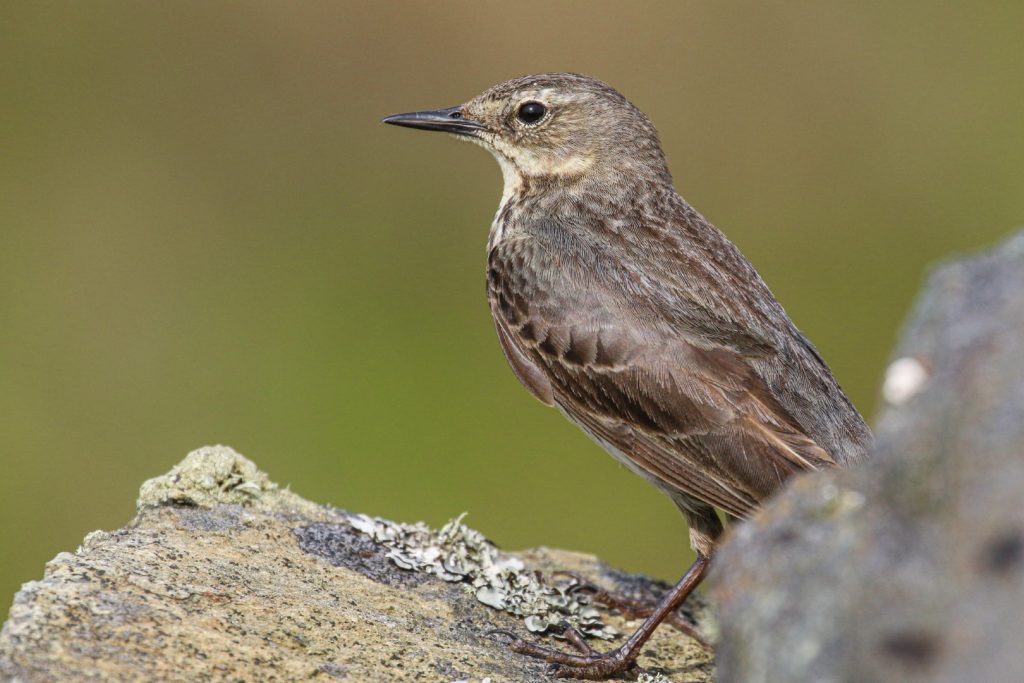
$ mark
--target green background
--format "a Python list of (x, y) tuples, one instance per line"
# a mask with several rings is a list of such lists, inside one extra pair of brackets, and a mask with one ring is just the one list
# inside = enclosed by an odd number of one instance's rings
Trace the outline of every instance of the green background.
[(482, 150), (442, 136), (385, 127), (378, 120), (388, 113), (458, 104), (498, 80), (544, 70), (575, 70), (602, 78), (629, 96), (658, 125), (680, 192), (740, 245), (867, 415), (872, 414), (886, 358), (928, 263), (955, 251), (987, 245), (1024, 221), (1023, 3), (847, 2), (472, 3), (204, 2), (4, 2), (0, 21), (0, 603), (91, 530), (116, 528), (131, 519), (137, 487), (204, 443), (229, 443), (307, 498), (395, 519), (438, 524), (459, 513), (505, 548), (548, 544), (595, 552), (624, 568), (675, 579), (688, 556), (684, 523), (671, 504), (519, 387), (498, 349), (484, 297), (484, 243), (501, 188), (498, 165)]

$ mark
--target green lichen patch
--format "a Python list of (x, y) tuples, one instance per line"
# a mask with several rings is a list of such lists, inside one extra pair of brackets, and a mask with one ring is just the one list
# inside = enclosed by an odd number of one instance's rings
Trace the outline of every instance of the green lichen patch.
[(136, 509), (166, 505), (182, 505), (192, 507), (209, 508), (223, 504), (253, 507), (285, 514), (301, 514), (316, 519), (325, 517), (323, 509), (276, 484), (250, 460), (227, 446), (203, 446), (189, 453), (184, 460), (165, 474), (145, 481), (140, 488)]
[(360, 514), (349, 516), (351, 526), (389, 549), (387, 556), (398, 568), (431, 574), (450, 582), (464, 582), (473, 590), (479, 602), (524, 619), (526, 629), (536, 633), (551, 633), (557, 636), (566, 622), (587, 636), (609, 640), (619, 635), (617, 629), (603, 622), (588, 593), (578, 579), (570, 577), (556, 581), (547, 579), (538, 572), (527, 570), (520, 559), (500, 551), (479, 532), (462, 524), (463, 515), (435, 530), (422, 523), (404, 524)]

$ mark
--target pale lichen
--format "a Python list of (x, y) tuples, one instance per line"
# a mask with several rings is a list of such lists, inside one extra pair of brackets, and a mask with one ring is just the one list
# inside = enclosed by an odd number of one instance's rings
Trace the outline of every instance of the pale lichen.
[(136, 505), (139, 510), (167, 505), (182, 505), (191, 507), (210, 508), (221, 504), (238, 505), (248, 508), (259, 508), (285, 514), (301, 514), (316, 519), (327, 518), (325, 511), (315, 504), (305, 500), (275, 483), (251, 461), (227, 446), (216, 445), (203, 447), (189, 453), (185, 459), (166, 474), (145, 481), (141, 486)]
[(670, 679), (669, 679), (660, 673), (651, 674), (645, 673), (641, 673), (637, 679), (637, 683), (671, 683)]
[(520, 559), (501, 552), (481, 533), (462, 524), (463, 515), (435, 530), (422, 523), (404, 524), (359, 514), (348, 517), (351, 526), (389, 549), (386, 556), (399, 568), (431, 574), (450, 582), (464, 582), (475, 594), (477, 600), (489, 606), (523, 618), (527, 629), (536, 633), (551, 633), (558, 636), (564, 623), (574, 627), (586, 636), (608, 639), (618, 636), (618, 630), (603, 622), (584, 585), (573, 576), (557, 581), (548, 580), (537, 571), (528, 571)]
[(247, 505), (260, 498), (263, 493), (276, 490), (277, 486), (253, 463), (230, 448), (222, 446), (208, 446), (193, 451), (167, 474), (145, 481), (142, 486), (137, 504), (138, 508), (168, 504), (208, 507), (223, 503)]

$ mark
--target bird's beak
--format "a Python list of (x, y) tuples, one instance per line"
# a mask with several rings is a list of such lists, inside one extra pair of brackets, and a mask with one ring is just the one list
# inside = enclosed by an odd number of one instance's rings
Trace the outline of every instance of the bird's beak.
[(461, 106), (455, 106), (450, 108), (435, 110), (396, 114), (383, 119), (384, 123), (400, 126), (429, 130), (436, 130), (461, 135), (471, 136), (487, 128), (484, 125), (465, 116)]

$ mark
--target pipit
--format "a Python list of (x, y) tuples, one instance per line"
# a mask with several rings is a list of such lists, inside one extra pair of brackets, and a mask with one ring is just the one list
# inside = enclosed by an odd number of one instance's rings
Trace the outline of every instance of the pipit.
[(551, 661), (558, 676), (599, 679), (633, 667), (643, 644), (662, 621), (671, 617), (706, 574), (723, 529), (716, 507), (730, 522), (748, 517), (792, 476), (805, 471), (849, 465), (867, 457), (872, 434), (810, 341), (799, 331), (741, 251), (675, 191), (656, 130), (648, 118), (618, 92), (602, 82), (577, 74), (549, 73), (506, 81), (457, 107), (389, 116), (385, 123), (450, 133), (484, 146), (496, 157), (503, 173), (504, 191), (487, 240), (487, 294), (500, 345), (518, 380), (541, 402), (559, 409), (621, 463), (668, 495), (685, 515), (697, 559), (674, 588), (653, 604), (640, 628), (617, 649), (598, 654), (573, 632), (567, 639), (580, 652), (564, 653), (510, 635), (512, 650)]

